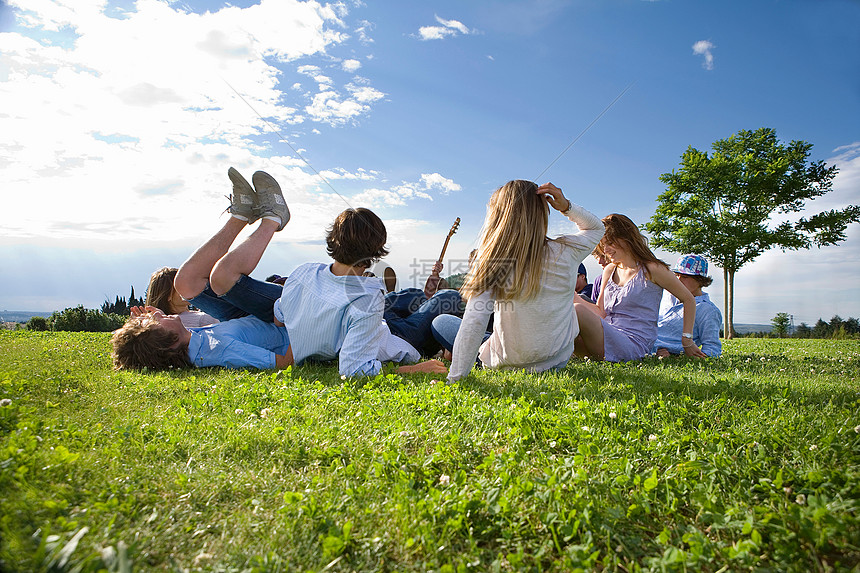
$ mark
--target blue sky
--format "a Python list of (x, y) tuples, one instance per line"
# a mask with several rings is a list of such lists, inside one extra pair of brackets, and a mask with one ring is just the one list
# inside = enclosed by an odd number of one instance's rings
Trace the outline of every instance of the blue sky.
[[(472, 2), (389, 0), (324, 4), (286, 0), (223, 2), (141, 0), (137, 2), (0, 0), (0, 156), (4, 207), (0, 227), (0, 309), (50, 311), (80, 304), (93, 308), (134, 286), (142, 294), (153, 269), (176, 265), (224, 222), (229, 165), (247, 174), (262, 168), (281, 181), (294, 220), (273, 242), (256, 274), (287, 274), (301, 262), (326, 260), (323, 229), (346, 206), (373, 208), (387, 223), (391, 253), (387, 259), (400, 275), (400, 287), (422, 282), (456, 216), (463, 220), (444, 261), (452, 271), (475, 245), (490, 192), (510, 178), (550, 180), (596, 215), (623, 212), (641, 224), (650, 218), (663, 187), (658, 176), (675, 168), (688, 145), (701, 149), (742, 129), (773, 128), (782, 141), (801, 139), (813, 144), (813, 158), (840, 166), (834, 192), (810, 204), (814, 211), (860, 202), (860, 3), (853, 1), (694, 2), (625, 0)], [(736, 275), (735, 322), (767, 323), (778, 312), (789, 312), (798, 322), (860, 315), (860, 226), (854, 224), (842, 246), (796, 252), (771, 251)], [(554, 164), (556, 157), (627, 87), (628, 91)], [(722, 271), (712, 266), (711, 298), (722, 301)], [(551, 235), (572, 229), (557, 215), (551, 221)], [(592, 279), (599, 268), (591, 258), (586, 263)], [(678, 253), (659, 253), (672, 263)]]

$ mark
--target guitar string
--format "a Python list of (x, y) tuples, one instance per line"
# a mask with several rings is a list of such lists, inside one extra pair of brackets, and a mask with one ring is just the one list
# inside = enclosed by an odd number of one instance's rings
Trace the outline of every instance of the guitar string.
[(586, 133), (589, 129), (619, 101), (635, 83), (635, 80), (630, 83), (604, 108), (568, 145), (537, 177), (532, 180), (536, 182), (543, 175)]

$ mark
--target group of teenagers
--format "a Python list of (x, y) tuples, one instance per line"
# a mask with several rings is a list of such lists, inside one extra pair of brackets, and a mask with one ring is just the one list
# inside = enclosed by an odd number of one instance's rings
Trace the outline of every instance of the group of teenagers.
[[(684, 255), (672, 269), (652, 253), (637, 226), (625, 215), (613, 214), (601, 219), (571, 201), (554, 185), (514, 179), (492, 193), (478, 245), (462, 288), (428, 292), (415, 288), (386, 293), (385, 283), (368, 272), (388, 252), (386, 227), (379, 217), (366, 208), (348, 209), (339, 214), (326, 232), (326, 249), (333, 262), (302, 264), (284, 279), (260, 280), (250, 277), (274, 235), (289, 223), (290, 212), (277, 181), (262, 170), (254, 173), (250, 184), (234, 167), (227, 171), (233, 186), (226, 224), (176, 269), (164, 268), (152, 274), (145, 307), (134, 307), (130, 319), (111, 336), (115, 368), (159, 370), (189, 366), (268, 369), (336, 360), (342, 377), (375, 376), (387, 361), (401, 364), (395, 372), (446, 374), (449, 384), (462, 379), (476, 367), (539, 372), (564, 368), (572, 357), (621, 362), (641, 359), (647, 355), (703, 357), (720, 355), (720, 312), (701, 289), (711, 283), (704, 257)], [(589, 297), (577, 293), (583, 259), (593, 253), (604, 268)], [(577, 226), (577, 232), (550, 239), (547, 234), (550, 209), (557, 210)], [(234, 247), (240, 233), (254, 223), (256, 228)], [(450, 358), (450, 369), (436, 357)]]

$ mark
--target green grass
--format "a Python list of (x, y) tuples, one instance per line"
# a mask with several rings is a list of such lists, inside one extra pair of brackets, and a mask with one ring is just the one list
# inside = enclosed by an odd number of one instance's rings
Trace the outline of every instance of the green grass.
[(723, 358), (707, 361), (649, 359), (639, 364), (619, 365), (573, 362), (561, 373), (481, 372), (450, 388), (425, 376), (400, 377), (389, 372), (374, 379), (342, 381), (333, 366), (304, 367), (281, 373), (209, 369), (147, 374), (112, 372), (107, 334), (0, 332), (0, 512), (0, 571), (405, 571), (565, 571), (581, 570), (805, 571), (860, 569), (860, 341), (727, 340)]

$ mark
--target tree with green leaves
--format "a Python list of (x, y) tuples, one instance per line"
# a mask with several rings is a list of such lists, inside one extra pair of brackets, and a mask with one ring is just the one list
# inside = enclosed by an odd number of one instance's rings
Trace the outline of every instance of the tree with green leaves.
[(790, 325), (790, 318), (788, 313), (780, 312), (772, 320), (772, 334), (780, 338), (784, 338), (788, 333)]
[(802, 141), (780, 142), (772, 129), (763, 128), (753, 131), (743, 130), (728, 138), (713, 142), (711, 154), (689, 147), (682, 156), (680, 168), (659, 177), (668, 187), (659, 197), (657, 211), (644, 228), (651, 234), (654, 246), (680, 253), (695, 253), (705, 256), (723, 269), (725, 285), (724, 298), (724, 331), (727, 338), (733, 338), (734, 277), (737, 271), (771, 248), (794, 250), (837, 244), (845, 239), (847, 225), (860, 219), (860, 206), (850, 205), (841, 210), (824, 211), (811, 216), (804, 216), (793, 222), (774, 220), (779, 215), (785, 216), (805, 210), (806, 202), (830, 192), (838, 169), (821, 161), (808, 161), (812, 144)]
[(801, 322), (797, 327), (793, 335), (796, 338), (810, 338), (812, 335), (812, 329), (805, 322)]

